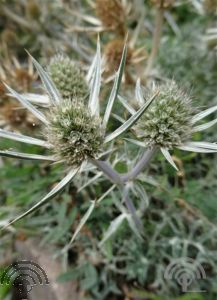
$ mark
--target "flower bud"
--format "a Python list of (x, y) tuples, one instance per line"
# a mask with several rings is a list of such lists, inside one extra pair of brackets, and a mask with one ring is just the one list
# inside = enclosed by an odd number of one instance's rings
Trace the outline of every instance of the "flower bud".
[(65, 99), (70, 98), (70, 99), (79, 98), (85, 98), (88, 94), (88, 86), (84, 76), (80, 68), (71, 60), (67, 57), (61, 56), (62, 55), (58, 55), (51, 59), (51, 60), (50, 64), (48, 68), (49, 73), (57, 88), (60, 92), (64, 100)]
[(47, 130), (47, 140), (53, 145), (53, 149), (58, 159), (66, 160), (68, 165), (74, 166), (78, 166), (89, 157), (93, 158), (97, 156), (103, 143), (104, 133), (102, 129), (100, 119), (94, 116), (91, 116), (85, 105), (79, 101), (74, 100), (73, 102), (69, 99), (64, 101), (61, 105), (52, 108), (48, 116), (50, 123)]
[[(191, 100), (185, 93), (178, 89), (177, 85), (173, 82), (161, 86), (157, 88), (160, 91), (151, 105), (138, 121), (134, 128), (135, 134), (149, 147), (157, 145), (158, 146), (169, 149), (180, 145), (187, 140), (191, 136), (192, 132), (192, 128), (191, 119), (194, 111), (191, 105)], [(150, 97), (156, 93), (156, 88), (153, 88)]]

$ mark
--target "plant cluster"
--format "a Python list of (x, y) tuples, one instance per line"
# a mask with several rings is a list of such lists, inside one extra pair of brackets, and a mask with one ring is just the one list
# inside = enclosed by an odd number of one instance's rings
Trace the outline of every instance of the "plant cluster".
[[(42, 238), (42, 244), (55, 246), (56, 255), (67, 267), (67, 272), (60, 270), (59, 282), (76, 280), (83, 299), (113, 299), (192, 300), (192, 294), (182, 295), (181, 287), (175, 279), (167, 283), (164, 277), (165, 268), (176, 259), (188, 257), (201, 264), (207, 275), (206, 280), (194, 282), (191, 288), (198, 290), (205, 289), (209, 291), (206, 295), (194, 294), (196, 300), (216, 300), (216, 252), (217, 246), (216, 225), (216, 155), (217, 149), (215, 127), (217, 121), (215, 114), (217, 110), (216, 95), (215, 42), (216, 38), (213, 3), (206, 1), (196, 4), (193, 0), (187, 4), (180, 1), (112, 1), (49, 1), (33, 0), (20, 3), (0, 1), (1, 10), (6, 26), (0, 21), (1, 44), (0, 123), (0, 175), (2, 183), (0, 189), (0, 224), (2, 231), (0, 258), (0, 273), (5, 264), (4, 258), (14, 239), (23, 240), (38, 235)], [(23, 46), (38, 60), (30, 56), (27, 64)], [(0, 299), (9, 291), (0, 288)], [(101, 33), (98, 42), (95, 33)], [(60, 173), (64, 175), (60, 181)]]

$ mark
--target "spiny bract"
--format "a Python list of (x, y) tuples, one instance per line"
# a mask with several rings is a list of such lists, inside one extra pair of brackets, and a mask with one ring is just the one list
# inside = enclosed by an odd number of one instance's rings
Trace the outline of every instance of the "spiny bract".
[(78, 65), (77, 65), (69, 58), (65, 56), (60, 55), (56, 55), (58, 56), (53, 57), (48, 68), (49, 73), (53, 81), (60, 92), (62, 97), (65, 99), (70, 98), (72, 99), (77, 98), (85, 98), (88, 94), (89, 91), (87, 83), (83, 74), (81, 70)]
[[(191, 104), (191, 100), (185, 93), (178, 89), (177, 85), (173, 82), (161, 86), (159, 89), (159, 93), (153, 102), (151, 106), (143, 115), (135, 126), (134, 129), (137, 136), (143, 140), (147, 146), (152, 146), (157, 145), (169, 149), (180, 145), (191, 137), (192, 131), (192, 127), (191, 122), (193, 111)], [(155, 87), (152, 92), (155, 93), (156, 91)]]
[(58, 159), (62, 159), (66, 160), (67, 164), (73, 166), (79, 166), (83, 161), (89, 157), (94, 158), (99, 154), (100, 148), (103, 142), (104, 134), (101, 126), (100, 119), (95, 116), (91, 116), (89, 112), (82, 102), (68, 99), (63, 101), (60, 106), (52, 107), (48, 116), (50, 124), (47, 129), (46, 134), (49, 142), (53, 145), (53, 149)]

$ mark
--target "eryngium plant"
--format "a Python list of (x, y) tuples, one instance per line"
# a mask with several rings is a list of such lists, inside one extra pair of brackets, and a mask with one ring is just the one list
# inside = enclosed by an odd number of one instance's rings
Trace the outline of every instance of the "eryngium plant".
[(83, 98), (88, 95), (89, 90), (87, 82), (84, 75), (79, 66), (68, 57), (61, 55), (57, 55), (52, 58), (49, 66), (48, 71), (50, 76), (60, 93), (63, 99), (68, 98), (72, 99), (76, 98)]
[[(157, 89), (159, 91), (153, 104), (142, 116), (134, 127), (134, 132), (139, 140), (129, 140), (143, 148), (158, 147), (169, 162), (176, 170), (177, 168), (170, 155), (169, 150), (176, 148), (186, 151), (189, 151), (203, 153), (217, 152), (217, 144), (205, 142), (197, 142), (191, 141), (192, 135), (196, 132), (205, 130), (217, 123), (217, 119), (201, 125), (196, 125), (196, 123), (217, 110), (217, 106), (215, 106), (196, 114), (196, 111), (193, 107), (191, 98), (177, 86), (175, 82), (171, 81), (159, 87), (152, 86), (149, 96), (155, 94)], [(145, 105), (142, 95), (139, 99), (139, 105)], [(140, 84), (138, 80), (137, 85)]]
[[(127, 121), (119, 118), (123, 124), (111, 133), (106, 132), (107, 126), (115, 99), (117, 98), (126, 59), (126, 45), (124, 48), (119, 68), (115, 75), (113, 84), (103, 116), (100, 115), (99, 99), (101, 80), (101, 62), (100, 45), (98, 41), (96, 54), (86, 77), (89, 92), (88, 103), (84, 104), (84, 99), (75, 97), (64, 99), (53, 81), (36, 60), (32, 58), (34, 64), (46, 89), (49, 98), (48, 109), (45, 113), (36, 108), (29, 100), (6, 85), (11, 94), (36, 116), (44, 124), (43, 134), (46, 139), (40, 139), (22, 135), (0, 129), (0, 137), (7, 138), (25, 143), (33, 144), (44, 147), (50, 151), (52, 155), (38, 155), (8, 151), (0, 151), (0, 155), (24, 159), (43, 160), (54, 162), (63, 162), (68, 170), (68, 174), (40, 201), (25, 213), (10, 222), (7, 226), (12, 224), (40, 207), (64, 189), (71, 181), (77, 173), (88, 172), (89, 165), (86, 163), (91, 163), (101, 171), (97, 176), (99, 177), (103, 173), (109, 178), (113, 185), (97, 200), (91, 202), (89, 209), (82, 219), (72, 238), (72, 242), (92, 212), (96, 205), (100, 203), (105, 196), (117, 187), (122, 191), (122, 199), (130, 213), (124, 212), (117, 221), (127, 218), (131, 218), (140, 230), (143, 228), (135, 207), (129, 196), (134, 187), (134, 180), (148, 165), (153, 156), (159, 148), (170, 163), (176, 168), (168, 151), (175, 147), (185, 150), (208, 153), (217, 151), (217, 144), (202, 142), (188, 142), (192, 132), (204, 130), (215, 124), (216, 120), (195, 127), (195, 123), (217, 110), (217, 106), (208, 109), (193, 116), (194, 111), (189, 97), (179, 90), (174, 83), (153, 89), (149, 99), (145, 101), (139, 79), (137, 82), (135, 91), (136, 99), (140, 106), (136, 112), (123, 98), (119, 97), (132, 115)], [(134, 130), (142, 140), (130, 140), (136, 144), (146, 148), (145, 152), (140, 156), (131, 170), (125, 174), (120, 174), (115, 171), (108, 162), (100, 159), (112, 151), (112, 146), (107, 152), (106, 145), (135, 125)]]

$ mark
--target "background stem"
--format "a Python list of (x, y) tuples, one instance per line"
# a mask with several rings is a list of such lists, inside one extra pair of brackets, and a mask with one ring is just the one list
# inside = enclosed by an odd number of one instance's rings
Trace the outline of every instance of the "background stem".
[(146, 79), (148, 77), (153, 65), (156, 55), (157, 55), (160, 43), (161, 36), (163, 23), (164, 13), (164, 9), (161, 7), (157, 9), (157, 11), (155, 21), (155, 26), (153, 36), (153, 41), (151, 53), (148, 59), (147, 66), (145, 71), (145, 75)]

